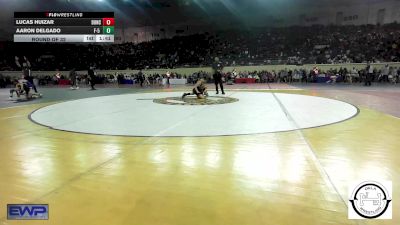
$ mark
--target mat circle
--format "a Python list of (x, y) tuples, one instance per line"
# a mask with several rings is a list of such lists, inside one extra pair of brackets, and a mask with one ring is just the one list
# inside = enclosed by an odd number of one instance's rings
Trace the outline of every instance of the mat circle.
[(230, 97), (216, 96), (208, 97), (203, 99), (199, 99), (195, 96), (188, 96), (184, 98), (180, 97), (173, 97), (157, 98), (153, 100), (154, 103), (172, 105), (211, 105), (226, 104), (235, 102), (239, 101), (239, 99)]
[[(359, 110), (350, 104), (332, 99), (295, 94), (252, 92), (228, 92), (226, 96), (213, 95), (208, 98), (224, 101), (234, 101), (229, 104), (193, 105), (177, 105), (181, 100), (182, 92), (156, 92), (152, 93), (144, 93), (106, 96), (82, 99), (54, 104), (39, 109), (31, 113), (30, 119), (38, 124), (58, 130), (91, 134), (150, 137), (148, 136), (170, 137), (219, 136), (256, 134), (296, 130), (322, 126), (341, 122), (356, 116)], [(167, 101), (169, 104), (156, 104), (157, 101)], [(193, 95), (186, 101), (197, 101)]]

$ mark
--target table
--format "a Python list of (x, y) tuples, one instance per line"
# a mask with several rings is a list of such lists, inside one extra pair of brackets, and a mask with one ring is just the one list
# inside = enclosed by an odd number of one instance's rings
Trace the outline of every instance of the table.
[(70, 80), (64, 79), (60, 79), (58, 82), (59, 85), (70, 85)]
[(134, 80), (132, 80), (124, 79), (123, 81), (122, 79), (122, 84), (134, 84)]
[(187, 79), (170, 79), (170, 84), (173, 85), (183, 85), (187, 83)]
[(319, 83), (326, 83), (329, 79), (330, 78), (324, 77), (317, 77), (316, 82)]
[(256, 79), (254, 78), (236, 78), (235, 81), (235, 83), (255, 83), (256, 81)]

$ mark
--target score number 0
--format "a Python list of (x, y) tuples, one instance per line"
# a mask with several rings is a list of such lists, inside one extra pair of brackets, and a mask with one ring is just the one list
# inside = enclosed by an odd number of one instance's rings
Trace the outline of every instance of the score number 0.
[(103, 24), (103, 26), (114, 26), (115, 20), (114, 22), (114, 18), (103, 18), (103, 22), (102, 20)]

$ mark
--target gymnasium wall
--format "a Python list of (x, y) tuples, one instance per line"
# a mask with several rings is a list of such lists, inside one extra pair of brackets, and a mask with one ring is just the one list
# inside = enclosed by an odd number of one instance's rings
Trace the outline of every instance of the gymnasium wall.
[(353, 25), (376, 24), (384, 24), (396, 22), (400, 22), (400, 0), (365, 0), (363, 1), (349, 1), (348, 4), (343, 4), (332, 7), (325, 6), (317, 8), (313, 7), (300, 14), (298, 20), (293, 21), (292, 25), (302, 25), (304, 26), (316, 24), (329, 25), (331, 24), (336, 25)]
[[(337, 69), (344, 68), (351, 69), (354, 67), (357, 69), (364, 69), (367, 65), (364, 63), (359, 63), (355, 64), (308, 64), (300, 66), (292, 65), (275, 65), (253, 66), (227, 67), (223, 68), (226, 73), (235, 69), (239, 72), (244, 71), (259, 71), (264, 70), (271, 71), (273, 70), (278, 71), (286, 68), (291, 70), (304, 68), (309, 71), (316, 66), (321, 70), (324, 71), (331, 69)], [(166, 69), (155, 69), (143, 70), (144, 74), (148, 75), (156, 73), (160, 74), (164, 74), (168, 71), (175, 72), (184, 75), (190, 75), (196, 72), (200, 71), (211, 72), (211, 67), (197, 67), (195, 68), (188, 68)], [(138, 70), (100, 70), (96, 72), (99, 74), (115, 74), (117, 73), (134, 74), (138, 72)], [(372, 64), (374, 68), (380, 69), (381, 68), (388, 64), (393, 67), (400, 68), (400, 62), (395, 63), (376, 63)], [(21, 71), (0, 71), (0, 75), (1, 74), (5, 76), (16, 77), (21, 77)], [(54, 71), (32, 71), (33, 76), (44, 76), (48, 75), (53, 76), (56, 72)], [(69, 71), (59, 71), (63, 76), (68, 76)], [(78, 74), (87, 74), (87, 71), (77, 71)]]

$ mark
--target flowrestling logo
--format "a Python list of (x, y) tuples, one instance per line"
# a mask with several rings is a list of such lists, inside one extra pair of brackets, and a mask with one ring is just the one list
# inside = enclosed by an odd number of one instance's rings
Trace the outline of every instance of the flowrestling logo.
[(348, 219), (392, 219), (392, 182), (388, 181), (377, 182), (375, 181), (367, 181), (360, 183), (356, 184), (349, 187), (349, 194)]
[(8, 204), (7, 207), (7, 219), (10, 220), (48, 220), (49, 216), (49, 208), (47, 204)]

